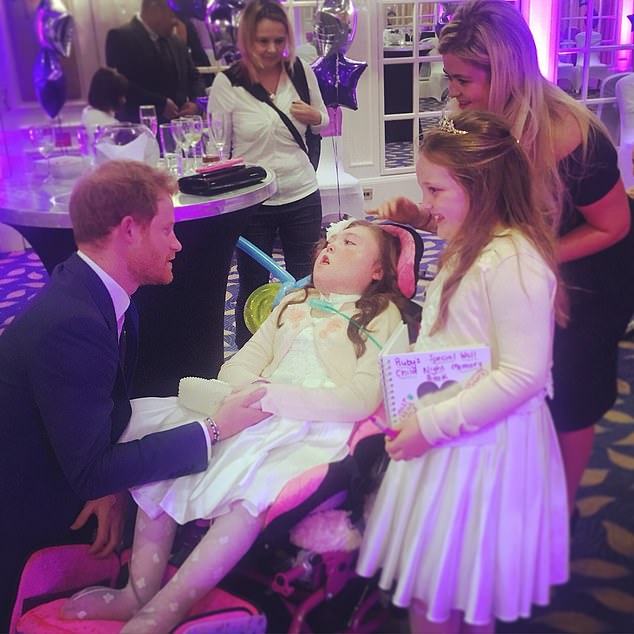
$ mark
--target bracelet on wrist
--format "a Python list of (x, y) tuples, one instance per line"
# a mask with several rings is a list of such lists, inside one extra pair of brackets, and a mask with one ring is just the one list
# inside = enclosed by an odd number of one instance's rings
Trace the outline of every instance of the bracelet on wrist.
[(214, 446), (220, 439), (220, 433), (219, 428), (216, 422), (210, 417), (205, 417), (204, 422), (208, 429), (210, 437), (211, 446)]

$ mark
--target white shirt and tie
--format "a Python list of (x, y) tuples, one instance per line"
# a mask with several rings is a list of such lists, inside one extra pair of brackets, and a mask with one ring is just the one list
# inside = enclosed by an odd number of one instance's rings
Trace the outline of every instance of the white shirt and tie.
[[(114, 308), (118, 334), (118, 340), (120, 340), (125, 320), (125, 314), (130, 305), (130, 297), (126, 291), (105, 271), (87, 255), (78, 249), (77, 254), (95, 273), (103, 283), (113, 303)], [(207, 426), (201, 421), (195, 421), (199, 423), (204, 433), (207, 446), (208, 461), (211, 459), (212, 449), (212, 441)]]

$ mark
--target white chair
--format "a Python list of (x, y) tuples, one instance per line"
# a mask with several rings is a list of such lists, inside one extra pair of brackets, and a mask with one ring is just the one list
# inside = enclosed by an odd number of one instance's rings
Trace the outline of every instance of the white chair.
[(570, 91), (575, 94), (579, 93), (581, 86), (581, 67), (575, 65), (575, 64), (567, 62), (559, 62), (558, 64), (557, 83), (562, 89)]
[(618, 163), (622, 178), (626, 188), (634, 186), (633, 164), (632, 155), (634, 144), (634, 73), (629, 73), (617, 81), (615, 88), (616, 97), (619, 111), (620, 123), (620, 143), (618, 153)]
[(442, 101), (444, 92), (448, 85), (448, 81), (444, 73), (444, 66), (437, 49), (438, 38), (430, 38), (424, 42), (434, 45), (429, 50), (428, 57), (438, 57), (438, 59), (433, 61), (424, 61), (420, 63), (419, 78), (419, 97), (424, 98), (434, 97), (437, 101)]
[[(599, 85), (610, 73), (610, 69), (608, 65), (600, 61), (600, 51), (590, 51), (588, 61), (589, 73), (588, 85), (595, 79)], [(577, 34), (575, 38), (575, 44), (577, 48), (582, 48), (587, 46), (587, 41), (586, 32), (582, 31)], [(589, 45), (593, 47), (600, 45), (602, 40), (602, 36), (600, 32), (592, 31)], [(581, 53), (577, 57), (576, 65), (582, 74), (585, 61), (585, 54)]]
[[(615, 146), (618, 146), (620, 142), (620, 121), (618, 104), (614, 101), (613, 103), (600, 103), (597, 109), (597, 115), (606, 127)], [(610, 98), (615, 97), (615, 90), (617, 82), (630, 73), (624, 72), (620, 72), (607, 76), (601, 84), (599, 98)]]

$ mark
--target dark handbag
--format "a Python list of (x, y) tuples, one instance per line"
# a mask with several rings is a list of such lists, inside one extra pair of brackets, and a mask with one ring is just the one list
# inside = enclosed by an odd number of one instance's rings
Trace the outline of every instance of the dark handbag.
[[(239, 61), (224, 72), (233, 86), (241, 86), (257, 99), (267, 104), (276, 111), (301, 149), (306, 153), (313, 168), (317, 170), (320, 158), (321, 142), (321, 135), (313, 133), (309, 125), (306, 131), (305, 140), (287, 115), (274, 104), (261, 84), (253, 84), (249, 81), (241, 67)], [(290, 78), (301, 99), (306, 103), (310, 105), (310, 95), (304, 69), (300, 60), (296, 59), (292, 73), (287, 65), (287, 71)]]
[(322, 138), (320, 134), (313, 133), (309, 126), (306, 132), (306, 139), (307, 153), (310, 161), (315, 171), (317, 171), (320, 159), (321, 143)]
[(202, 196), (213, 196), (253, 185), (262, 181), (266, 176), (266, 170), (259, 166), (250, 166), (240, 165), (219, 169), (215, 171), (182, 177), (178, 181), (180, 191), (186, 194)]

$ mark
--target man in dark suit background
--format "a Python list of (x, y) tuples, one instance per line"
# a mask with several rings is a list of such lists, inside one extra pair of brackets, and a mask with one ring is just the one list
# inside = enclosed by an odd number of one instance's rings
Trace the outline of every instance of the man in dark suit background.
[(174, 210), (171, 195), (176, 189), (175, 180), (166, 173), (134, 161), (109, 161), (78, 181), (70, 198), (70, 213), (78, 251), (55, 269), (48, 284), (0, 338), (0, 445), (3, 455), (0, 465), (0, 501), (4, 517), (0, 525), (0, 632), (6, 631), (20, 571), (29, 554), (42, 547), (66, 543), (91, 541), (97, 518), (97, 532), (92, 545), (93, 554), (105, 556), (117, 546), (121, 538), (124, 494), (114, 495), (136, 485), (202, 471), (207, 467), (216, 429), (223, 439), (264, 418), (263, 412), (248, 406), (262, 397), (262, 390), (244, 399), (229, 397), (214, 417), (148, 435), (138, 441), (116, 444), (132, 414), (128, 393), (136, 351), (136, 317), (129, 297), (142, 284), (169, 284), (172, 279), (172, 261), (181, 247), (174, 233)]
[(119, 117), (125, 121), (139, 121), (138, 110), (140, 105), (155, 105), (160, 124), (176, 117), (200, 113), (195, 99), (205, 94), (204, 83), (194, 65), (185, 43), (172, 33), (176, 18), (167, 0), (142, 0), (140, 13), (127, 24), (108, 32), (106, 42), (106, 61), (108, 66), (116, 69), (129, 80), (127, 101)]

